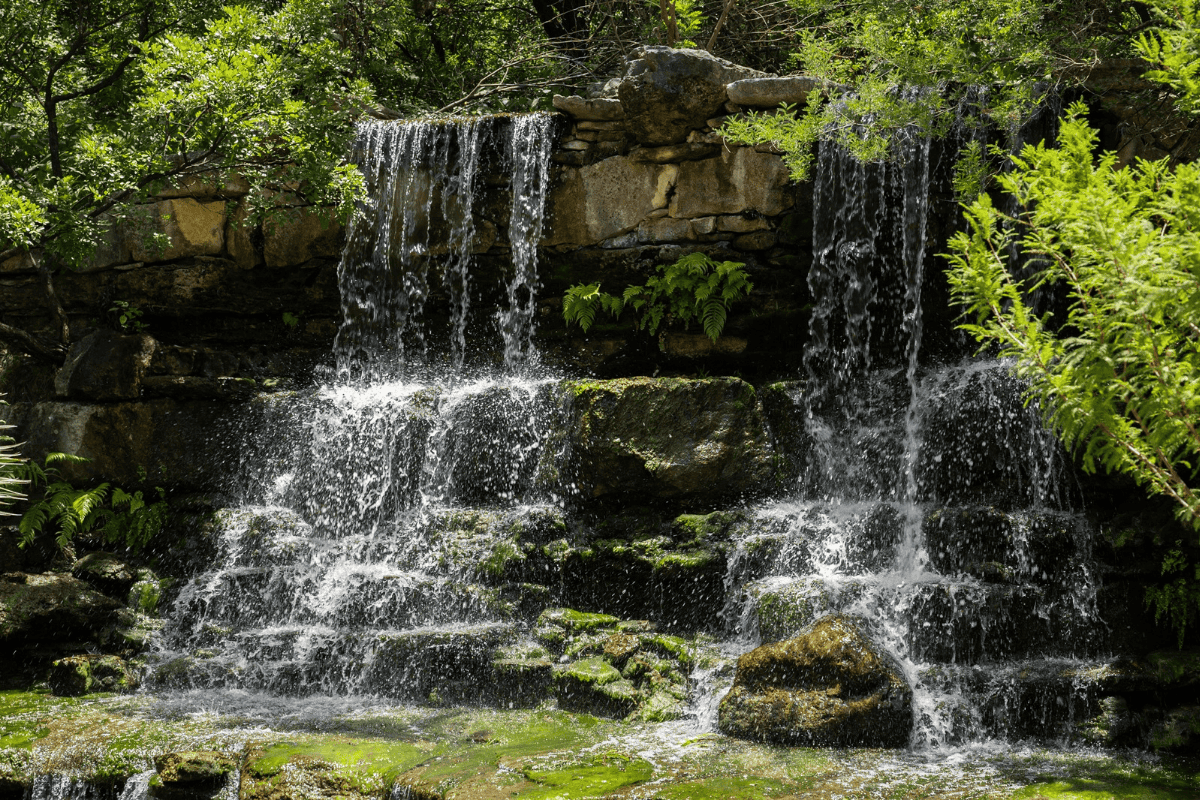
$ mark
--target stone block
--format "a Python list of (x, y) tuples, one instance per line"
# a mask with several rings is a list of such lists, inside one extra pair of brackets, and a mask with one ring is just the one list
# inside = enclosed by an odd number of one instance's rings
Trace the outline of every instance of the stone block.
[(217, 256), (224, 250), (225, 206), (223, 200), (201, 203), (191, 197), (165, 200), (135, 209), (125, 226), (125, 243), (133, 260), (148, 263), (171, 260), (191, 256)]
[(639, 148), (630, 154), (631, 159), (639, 163), (655, 163), (662, 164), (705, 159), (716, 155), (719, 149), (719, 144), (708, 142), (686, 142), (658, 147)]
[(789, 76), (787, 77), (760, 77), (741, 80), (731, 83), (726, 87), (729, 100), (741, 106), (760, 107), (774, 107), (785, 103), (794, 105), (806, 103), (809, 94), (819, 89), (819, 82), (811, 76)]
[(140, 394), (142, 378), (149, 364), (154, 348), (154, 339), (145, 335), (129, 336), (102, 329), (94, 332), (72, 345), (65, 361), (55, 376), (55, 392), (59, 397), (80, 400), (110, 401), (136, 399)]
[(655, 219), (649, 219), (642, 222), (638, 227), (637, 235), (640, 242), (647, 243), (657, 243), (695, 240), (695, 234), (690, 220), (673, 218), (666, 216)]
[(721, 231), (737, 233), (748, 233), (770, 229), (770, 224), (766, 219), (759, 217), (747, 217), (740, 215), (729, 215), (716, 218), (716, 229)]
[(774, 216), (782, 212), (785, 206), (784, 187), (789, 179), (789, 173), (781, 158), (774, 155), (757, 153), (751, 148), (739, 147), (724, 151), (717, 158), (685, 162), (680, 165), (675, 192), (670, 203), (671, 216), (683, 218), (736, 215), (751, 212), (766, 216)]
[(570, 96), (554, 95), (551, 101), (555, 108), (579, 120), (594, 121), (615, 121), (623, 119), (625, 115), (621, 102), (617, 100), (604, 98), (586, 99), (574, 95)]
[(338, 257), (341, 250), (342, 227), (329, 211), (304, 209), (298, 212), (282, 210), (270, 212), (263, 222), (264, 244), (264, 257), (267, 267), (274, 268), (300, 265), (316, 257)]
[(263, 263), (263, 256), (259, 248), (255, 246), (254, 238), (260, 231), (257, 225), (250, 226), (246, 224), (248, 213), (246, 205), (239, 203), (227, 220), (225, 234), (227, 252), (230, 258), (241, 269), (251, 269)]
[(577, 485), (585, 497), (628, 494), (662, 497), (736, 495), (759, 488), (772, 472), (772, 450), (758, 399), (752, 387), (735, 378), (704, 380), (637, 378), (566, 384), (574, 396), (574, 444), (578, 467)]
[(542, 241), (543, 246), (560, 245), (588, 246), (635, 230), (640, 222), (655, 208), (665, 206), (674, 168), (647, 164), (636, 164), (626, 157), (616, 156), (579, 169), (565, 169), (561, 180), (553, 187), (547, 202), (548, 236)]

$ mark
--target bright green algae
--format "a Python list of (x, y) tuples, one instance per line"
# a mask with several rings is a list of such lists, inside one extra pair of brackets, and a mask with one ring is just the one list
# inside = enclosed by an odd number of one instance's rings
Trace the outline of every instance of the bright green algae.
[(28, 783), (32, 773), (67, 771), (97, 783), (113, 784), (152, 766), (155, 755), (202, 748), (232, 754), (243, 763), (240, 797), (251, 800), (276, 796), (384, 798), (396, 783), (412, 787), (412, 797), (450, 800), (618, 798), (649, 800), (789, 798), (846, 798), (1024, 800), (1040, 796), (1055, 800), (1190, 800), (1200, 796), (1200, 778), (1194, 764), (1137, 754), (1041, 751), (1030, 754), (981, 755), (958, 767), (921, 764), (897, 752), (774, 747), (708, 734), (688, 739), (676, 728), (603, 719), (549, 709), (517, 710), (398, 708), (263, 728), (264, 719), (223, 717), (213, 714), (163, 719), (153, 698), (109, 697), (67, 700), (30, 692), (0, 692), (0, 781)]

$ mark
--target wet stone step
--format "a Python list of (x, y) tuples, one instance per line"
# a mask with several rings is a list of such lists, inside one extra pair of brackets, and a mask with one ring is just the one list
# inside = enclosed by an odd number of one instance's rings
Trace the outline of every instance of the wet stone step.
[(763, 643), (788, 639), (817, 618), (836, 611), (867, 615), (882, 636), (889, 629), (901, 637), (908, 658), (916, 662), (974, 663), (1039, 655), (1089, 655), (1101, 645), (1093, 608), (1075, 598), (1053, 598), (1045, 587), (1030, 585), (994, 585), (971, 582), (934, 581), (896, 584), (874, 578), (829, 579), (814, 577), (795, 580), (769, 578), (746, 587)]
[(1092, 533), (1081, 516), (1062, 512), (1042, 511), (1004, 512), (991, 507), (957, 507), (937, 509), (924, 518), (922, 527), (931, 566), (942, 574), (973, 576), (985, 581), (1006, 583), (1031, 582), (1050, 584), (1089, 577), (1086, 571), (1090, 562)]
[(478, 702), (494, 694), (495, 672), (492, 663), (498, 648), (515, 640), (519, 631), (513, 623), (488, 623), (445, 628), (433, 627), (379, 636), (373, 659), (365, 670), (363, 686), (369, 693), (401, 698), (427, 700), (436, 704), (442, 702)]
[(1071, 659), (1039, 659), (982, 665), (937, 665), (920, 669), (918, 683), (935, 699), (935, 705), (924, 711), (942, 716), (948, 744), (978, 738), (978, 728), (993, 737), (1011, 740), (1024, 738), (1113, 745), (1120, 744), (1145, 746), (1144, 738), (1162, 714), (1158, 709), (1160, 692), (1173, 690), (1147, 663), (1126, 659), (1081, 660)]

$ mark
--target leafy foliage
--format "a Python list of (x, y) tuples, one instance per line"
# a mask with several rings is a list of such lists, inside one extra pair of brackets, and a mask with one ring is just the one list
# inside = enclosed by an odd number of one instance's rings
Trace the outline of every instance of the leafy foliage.
[[(914, 5), (903, 0), (790, 0), (801, 19), (791, 66), (823, 81), (828, 97), (811, 103), (798, 115), (755, 115), (727, 121), (721, 133), (740, 143), (776, 142), (796, 177), (805, 177), (817, 138), (832, 138), (864, 161), (889, 157), (894, 136), (915, 126), (922, 135), (943, 136), (958, 126), (970, 128), (986, 124), (1013, 131), (1035, 111), (1043, 95), (1080, 84), (1104, 60), (1135, 58), (1144, 41), (1160, 48), (1179, 89), (1186, 89), (1187, 74), (1195, 75), (1195, 62), (1187, 63), (1188, 50), (1177, 33), (1147, 33), (1153, 23), (1148, 4), (1090, 0), (1066, 3), (1055, 0), (935, 0)], [(1177, 8), (1194, 9), (1196, 0), (1157, 0), (1160, 21), (1173, 23)]]
[(160, 531), (166, 519), (168, 508), (163, 488), (157, 488), (158, 500), (148, 503), (141, 490), (130, 493), (105, 483), (90, 488), (78, 489), (62, 479), (54, 463), (86, 463), (87, 459), (65, 453), (49, 453), (43, 466), (28, 461), (18, 469), (32, 489), (41, 489), (41, 497), (31, 505), (22, 516), (18, 526), (21, 537), (20, 546), (27, 546), (43, 531), (54, 531), (59, 550), (66, 550), (77, 535), (98, 532), (108, 543), (121, 544), (133, 550), (141, 549)]
[(628, 286), (619, 298), (600, 291), (600, 284), (579, 285), (569, 288), (564, 298), (564, 317), (568, 323), (576, 322), (585, 332), (593, 325), (598, 311), (602, 308), (616, 318), (628, 307), (638, 313), (637, 328), (655, 335), (664, 322), (679, 322), (686, 326), (698, 320), (707, 336), (715, 342), (724, 328), (730, 303), (746, 297), (753, 288), (744, 270), (745, 263), (726, 261), (718, 263), (700, 251), (684, 256), (674, 263), (657, 266), (658, 275), (650, 277), (644, 286)]
[[(1128, 474), (1152, 492), (1172, 499), (1180, 521), (1200, 531), (1200, 188), (1200, 166), (1185, 163), (1172, 171), (1164, 161), (1138, 163), (1126, 169), (1115, 169), (1117, 155), (1107, 152), (1094, 159), (1098, 134), (1084, 122), (1085, 106), (1076, 103), (1063, 119), (1058, 149), (1041, 144), (1028, 146), (1013, 161), (1014, 171), (997, 177), (998, 185), (1015, 200), (1018, 211), (1012, 219), (999, 211), (986, 193), (965, 209), (969, 229), (952, 238), (949, 277), (954, 298), (974, 319), (963, 327), (982, 343), (998, 347), (1002, 356), (1015, 359), (1015, 367), (1065, 442), (1079, 450), (1085, 470), (1103, 469)], [(1150, 597), (1160, 616), (1167, 616), (1180, 634), (1200, 610), (1200, 593), (1175, 582)], [(1029, 297), (1053, 287), (1066, 289), (1068, 304), (1065, 320), (1034, 313)], [(1013, 274), (1008, 262), (1009, 246), (1017, 239), (1039, 267), (1028, 278)], [(1179, 553), (1164, 563), (1164, 575), (1183, 577), (1188, 570)]]

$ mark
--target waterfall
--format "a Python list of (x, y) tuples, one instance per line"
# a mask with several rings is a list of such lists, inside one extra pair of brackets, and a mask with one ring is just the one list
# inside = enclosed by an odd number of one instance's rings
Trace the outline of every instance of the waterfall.
[[(726, 583), (735, 605), (723, 614), (738, 649), (793, 636), (804, 624), (831, 612), (851, 613), (866, 619), (876, 640), (897, 658), (914, 690), (914, 746), (931, 748), (1023, 734), (1033, 708), (1051, 731), (1087, 688), (1063, 687), (1060, 693), (1034, 697), (1016, 675), (1046, 675), (1099, 652), (1094, 572), (1087, 521), (1073, 511), (1073, 488), (1062, 448), (1003, 363), (983, 360), (924, 367), (920, 358), (926, 229), (931, 182), (930, 140), (905, 132), (898, 137), (895, 162), (864, 165), (835, 143), (820, 143), (814, 185), (813, 262), (808, 281), (815, 301), (804, 362), (807, 379), (794, 393), (795, 413), (803, 415), (809, 439), (808, 466), (791, 498), (757, 510), (753, 534), (735, 543)], [(774, 554), (764, 568), (738, 556), (749, 547)]]
[[(511, 252), (511, 270), (505, 290), (506, 303), (493, 319), (502, 343), (502, 364), (510, 370), (531, 361), (537, 275), (537, 242), (541, 239), (542, 215), (548, 186), (552, 119), (547, 113), (519, 117), (359, 124), (352, 157), (364, 175), (366, 196), (350, 222), (339, 270), (343, 320), (333, 347), (341, 379), (429, 375), (445, 370), (440, 358), (432, 358), (429, 336), (436, 335), (450, 362), (450, 375), (462, 371), (470, 345), (491, 348), (495, 332), (477, 331), (470, 343), (472, 274), (476, 255), (488, 246), (485, 235), (495, 235), (494, 224), (477, 216), (484, 173), (509, 175), (510, 211), (505, 231)], [(433, 331), (424, 316), (432, 288), (439, 285), (447, 292), (450, 317), (446, 331)], [(502, 163), (488, 163), (494, 152)]]
[[(349, 227), (339, 271), (344, 316), (335, 344), (336, 380), (312, 390), (262, 401), (262, 412), (243, 449), (239, 508), (219, 511), (205, 529), (212, 551), (208, 569), (180, 591), (164, 633), (155, 680), (162, 687), (184, 689), (221, 687), (267, 691), (285, 695), (337, 694), (421, 697), (419, 667), (394, 665), (404, 650), (441, 637), (479, 636), (495, 645), (515, 632), (513, 603), (488, 571), (512, 546), (506, 530), (548, 524), (560, 500), (555, 430), (562, 407), (551, 378), (532, 375), (537, 360), (532, 343), (536, 319), (537, 251), (548, 184), (552, 119), (547, 113), (519, 117), (360, 124), (353, 154), (367, 183), (367, 195)], [(497, 286), (482, 286), (476, 267), (491, 238), (506, 242), (511, 261)], [(486, 192), (499, 192), (511, 211), (498, 225), (483, 213)], [(495, 313), (471, 302), (478, 293), (506, 300)], [(440, 290), (448, 320), (431, 313), (431, 297)], [(486, 367), (473, 378), (467, 366), (471, 362)]]

